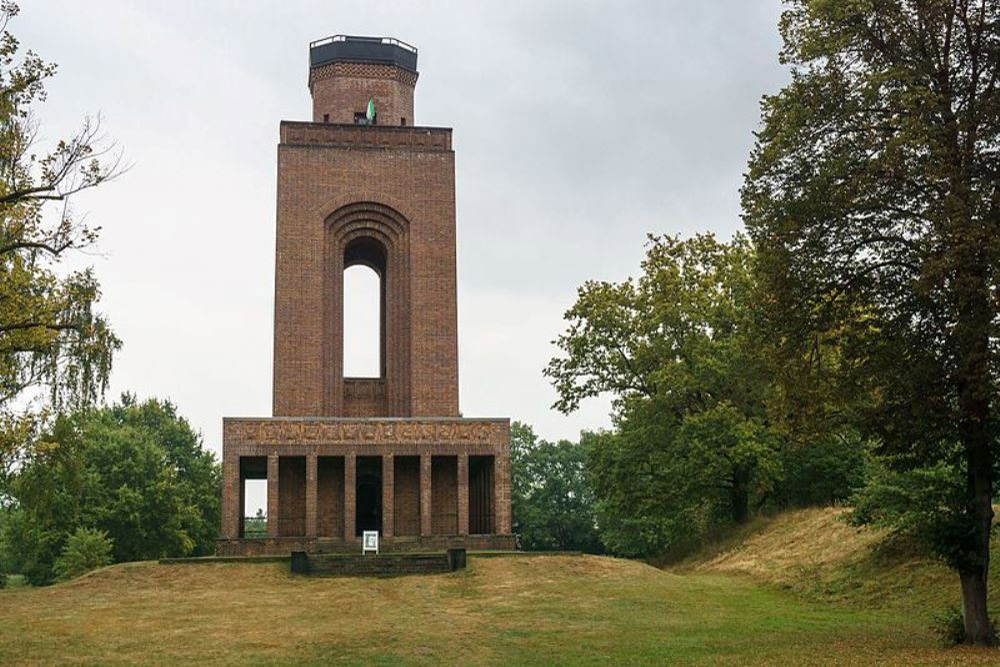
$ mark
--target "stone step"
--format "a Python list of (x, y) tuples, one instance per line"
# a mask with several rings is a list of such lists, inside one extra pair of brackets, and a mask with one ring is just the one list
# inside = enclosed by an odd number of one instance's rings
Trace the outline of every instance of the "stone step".
[(414, 574), (432, 574), (447, 573), (465, 566), (465, 550), (451, 550), (458, 553), (416, 553), (350, 554), (292, 552), (292, 573), (321, 576), (400, 576)]

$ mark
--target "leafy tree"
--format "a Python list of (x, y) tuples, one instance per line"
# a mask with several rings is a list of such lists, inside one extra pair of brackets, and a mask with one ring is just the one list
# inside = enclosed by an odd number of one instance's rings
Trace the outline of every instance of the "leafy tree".
[[(845, 356), (844, 390), (871, 398), (860, 419), (891, 467), (902, 472), (953, 464), (964, 480), (960, 494), (941, 507), (939, 552), (960, 575), (967, 641), (979, 644), (995, 644), (986, 606), (996, 445), (1000, 223), (1000, 4), (987, 0), (787, 0), (780, 26), (784, 42), (781, 58), (791, 67), (792, 83), (763, 101), (763, 123), (743, 190), (745, 220), (759, 252), (776, 337), (796, 357), (814, 332), (835, 336)], [(957, 442), (961, 453), (958, 462), (951, 460)]]
[(539, 439), (528, 425), (515, 421), (511, 426), (511, 500), (515, 530), (521, 537), (524, 548), (531, 550), (579, 550), (594, 553), (602, 553), (603, 547), (598, 536), (593, 507), (593, 494), (587, 478), (586, 463), (589, 436), (585, 434), (579, 444), (564, 440), (554, 443)]
[(705, 234), (684, 240), (668, 237), (650, 237), (641, 278), (620, 283), (589, 282), (579, 289), (577, 302), (568, 312), (569, 330), (556, 341), (565, 355), (551, 361), (546, 371), (560, 395), (555, 407), (569, 413), (585, 398), (607, 392), (613, 394), (617, 433), (599, 436), (594, 444), (591, 470), (600, 509), (602, 537), (612, 550), (635, 555), (652, 553), (673, 544), (697, 538), (713, 521), (745, 521), (754, 505), (766, 500), (780, 477), (779, 438), (768, 417), (768, 404), (774, 389), (755, 328), (753, 254), (746, 238), (737, 237), (727, 244)]
[(54, 565), (54, 569), (57, 581), (65, 581), (79, 576), (95, 569), (111, 564), (112, 560), (111, 554), (113, 542), (104, 531), (82, 528), (78, 528), (68, 539)]
[(112, 147), (101, 142), (99, 121), (85, 120), (81, 130), (70, 139), (57, 142), (48, 152), (38, 145), (39, 127), (33, 109), (45, 98), (44, 83), (56, 70), (29, 50), (19, 57), (20, 45), (7, 26), (19, 11), (16, 3), (0, 1), (0, 484), (13, 468), (44, 417), (39, 405), (45, 398), (57, 408), (75, 408), (91, 404), (105, 389), (114, 352), (120, 345), (104, 317), (95, 312), (100, 290), (91, 269), (60, 274), (55, 270), (70, 252), (92, 245), (100, 229), (87, 227), (74, 214), (68, 203), (73, 194), (108, 181), (120, 172), (120, 155), (110, 155)]
[(3, 543), (15, 568), (36, 584), (50, 582), (54, 574), (54, 564), (69, 538), (80, 526), (105, 531), (113, 541), (113, 557), (116, 562), (211, 553), (219, 524), (221, 472), (213, 454), (202, 449), (200, 438), (170, 403), (152, 399), (140, 404), (126, 394), (119, 404), (98, 410), (89, 410), (58, 418), (51, 432), (32, 448), (32, 453), (13, 478), (10, 488), (15, 505), (4, 524)]

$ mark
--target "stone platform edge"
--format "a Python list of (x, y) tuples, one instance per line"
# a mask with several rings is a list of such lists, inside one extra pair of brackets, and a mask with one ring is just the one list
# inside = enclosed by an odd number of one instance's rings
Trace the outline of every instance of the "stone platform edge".
[[(216, 557), (235, 557), (286, 556), (295, 550), (310, 553), (351, 553), (360, 552), (360, 539), (348, 540), (329, 538), (290, 537), (221, 539), (216, 540)], [(464, 548), (470, 551), (516, 551), (516, 534), (485, 534), (481, 535), (450, 535), (397, 538), (383, 538), (380, 546), (383, 553), (406, 553), (440, 551), (450, 548)]]
[[(291, 554), (281, 556), (212, 556), (190, 557), (162, 558), (158, 560), (158, 564), (165, 565), (183, 564), (188, 565), (209, 564), (244, 563), (285, 563), (290, 562)], [(468, 550), (467, 555), (471, 558), (540, 557), (571, 556), (583, 556), (584, 552), (576, 551), (527, 551), (505, 550)], [(442, 555), (443, 551), (412, 551), (406, 555)], [(347, 556), (349, 554), (325, 554), (330, 557)]]

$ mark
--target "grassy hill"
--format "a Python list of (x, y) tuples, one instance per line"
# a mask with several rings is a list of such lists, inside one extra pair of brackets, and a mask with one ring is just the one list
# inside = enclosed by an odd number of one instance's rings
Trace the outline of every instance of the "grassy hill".
[[(903, 611), (816, 602), (745, 577), (754, 548), (752, 538), (737, 552), (720, 553), (699, 563), (689, 562), (685, 573), (666, 572), (638, 562), (587, 556), (472, 558), (466, 572), (394, 579), (316, 579), (292, 577), (281, 564), (226, 564), (164, 565), (145, 563), (112, 566), (69, 583), (46, 588), (0, 590), (0, 664), (93, 664), (138, 663), (271, 664), (292, 662), (310, 664), (709, 664), (713, 665), (876, 664), (994, 664), (995, 653), (938, 647), (922, 621)], [(792, 572), (792, 565), (772, 568), (756, 557), (760, 572)]]
[[(677, 573), (720, 573), (743, 576), (795, 592), (811, 600), (840, 603), (867, 608), (891, 609), (928, 618), (960, 602), (960, 589), (957, 575), (938, 562), (920, 554), (912, 545), (889, 541), (872, 528), (854, 528), (843, 521), (845, 510), (825, 508), (800, 510), (757, 519), (741, 529), (731, 532), (687, 559), (666, 567)], [(994, 565), (991, 569), (991, 590), (1000, 592), (1000, 543), (994, 543)], [(992, 611), (1000, 612), (1000, 605)]]

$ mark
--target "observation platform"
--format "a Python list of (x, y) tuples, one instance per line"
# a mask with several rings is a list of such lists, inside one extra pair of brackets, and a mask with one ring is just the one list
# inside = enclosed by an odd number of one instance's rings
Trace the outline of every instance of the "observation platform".
[(342, 35), (337, 35), (310, 42), (310, 68), (317, 68), (332, 63), (340, 62), (347, 63), (371, 63), (397, 66), (413, 73), (417, 73), (417, 49), (411, 45), (395, 38)]

